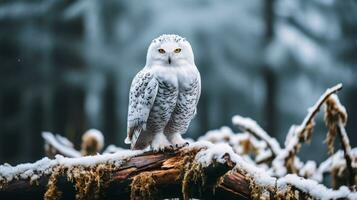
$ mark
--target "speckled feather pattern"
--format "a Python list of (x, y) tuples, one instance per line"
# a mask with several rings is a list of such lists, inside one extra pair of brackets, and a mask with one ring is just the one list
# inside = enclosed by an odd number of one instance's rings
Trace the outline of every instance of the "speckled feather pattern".
[[(187, 130), (189, 125), (195, 114), (201, 90), (201, 84), (200, 75), (194, 63), (190, 64), (169, 66), (163, 65), (155, 65), (145, 66), (134, 78), (130, 89), (128, 115), (128, 137), (125, 142), (131, 143), (131, 149), (143, 149), (151, 145), (157, 134), (163, 134), (168, 137), (174, 134), (184, 134)], [(154, 40), (153, 43), (168, 42), (188, 42), (179, 36), (171, 35), (164, 35)]]

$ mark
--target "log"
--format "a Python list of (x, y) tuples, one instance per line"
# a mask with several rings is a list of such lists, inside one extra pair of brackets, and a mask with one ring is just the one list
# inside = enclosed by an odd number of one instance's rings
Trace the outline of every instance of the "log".
[[(88, 168), (83, 168), (83, 177), (78, 179), (69, 178), (79, 171), (66, 169), (56, 176), (53, 176), (54, 172), (48, 175), (43, 175), (37, 180), (32, 182), (29, 180), (14, 180), (0, 186), (0, 199), (78, 199), (141, 199), (182, 198), (186, 199), (191, 198), (217, 199), (219, 198), (242, 199), (250, 199), (250, 191), (249, 184), (244, 175), (236, 171), (231, 170), (235, 165), (229, 161), (229, 156), (224, 157), (227, 161), (226, 164), (216, 163), (204, 169), (195, 164), (194, 157), (197, 151), (175, 151), (173, 152), (163, 152), (159, 153), (149, 152), (129, 158), (119, 168), (114, 168), (108, 164), (102, 165), (100, 172), (89, 178), (84, 178), (89, 174), (86, 172), (94, 172), (95, 170)], [(51, 184), (51, 176), (56, 178), (55, 184)], [(99, 172), (97, 167), (96, 172)]]

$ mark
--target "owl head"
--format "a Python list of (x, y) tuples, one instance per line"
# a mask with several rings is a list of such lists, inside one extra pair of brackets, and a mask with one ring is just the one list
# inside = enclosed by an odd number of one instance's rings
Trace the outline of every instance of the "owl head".
[(164, 34), (153, 40), (150, 45), (148, 49), (147, 55), (146, 66), (158, 65), (168, 67), (180, 66), (185, 65), (194, 65), (194, 57), (192, 49), (190, 43), (184, 38), (180, 36), (171, 34)]

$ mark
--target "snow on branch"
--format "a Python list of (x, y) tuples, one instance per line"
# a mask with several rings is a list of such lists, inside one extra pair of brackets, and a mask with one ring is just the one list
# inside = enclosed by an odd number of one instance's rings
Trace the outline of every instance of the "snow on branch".
[[(339, 150), (334, 154), (321, 163), (312, 177), (313, 179), (319, 181), (317, 182), (322, 182), (323, 178), (323, 175), (328, 173), (332, 174), (334, 183), (333, 181), (332, 185), (336, 188), (343, 184), (339, 184), (338, 185), (337, 180), (348, 180), (350, 176), (346, 177), (346, 172), (347, 168), (346, 161), (343, 150)], [(354, 149), (351, 149), (352, 164), (351, 164), (354, 171), (356, 171), (357, 169), (357, 148), (352, 148)]]
[[(293, 175), (277, 178), (271, 176), (264, 170), (247, 161), (233, 151), (232, 147), (226, 144), (213, 144), (209, 142), (196, 142), (175, 152), (157, 153), (125, 150), (112, 154), (89, 156), (78, 158), (66, 158), (59, 156), (52, 160), (45, 158), (33, 164), (24, 164), (12, 167), (7, 165), (0, 166), (0, 197), (14, 197), (18, 191), (26, 191), (29, 196), (43, 189), (45, 199), (56, 199), (70, 194), (69, 185), (75, 185), (75, 195), (77, 199), (99, 199), (103, 198), (140, 199), (173, 198), (183, 197), (184, 199), (195, 198), (202, 198), (206, 195), (216, 198), (227, 196), (232, 198), (255, 199), (274, 197), (283, 199), (287, 196), (295, 198), (301, 197), (319, 199), (334, 199), (338, 198), (353, 199), (357, 198), (357, 194), (344, 186), (336, 190), (329, 189), (313, 180), (309, 180)], [(203, 195), (200, 191), (206, 191)]]
[(315, 124), (314, 119), (316, 115), (319, 111), (321, 107), (329, 98), (333, 94), (342, 89), (342, 84), (338, 84), (331, 88), (327, 89), (323, 95), (319, 99), (312, 107), (308, 109), (308, 113), (301, 124), (297, 126), (298, 125), (292, 125), (287, 135), (285, 142), (285, 147), (277, 156), (273, 161), (273, 165), (274, 169), (276, 175), (281, 176), (285, 175), (287, 173), (298, 173), (298, 169), (296, 165), (302, 165), (295, 158), (301, 146), (301, 143), (308, 141), (311, 137), (314, 125)]
[(104, 137), (102, 133), (98, 130), (94, 129), (90, 129), (82, 135), (81, 152), (77, 151), (74, 147), (72, 143), (66, 138), (57, 134), (55, 135), (49, 132), (42, 132), (42, 136), (45, 141), (45, 152), (48, 157), (53, 158), (57, 154), (64, 155), (62, 156), (73, 158), (89, 155), (95, 155), (99, 153), (103, 149), (104, 145)]
[(329, 153), (333, 153), (334, 149), (334, 144), (335, 136), (338, 135), (340, 139), (346, 162), (347, 172), (348, 172), (347, 176), (349, 177), (347, 185), (354, 185), (356, 173), (352, 166), (352, 158), (350, 142), (345, 129), (345, 126), (347, 122), (347, 113), (345, 107), (341, 105), (337, 95), (331, 95), (326, 102), (325, 117), (326, 126), (328, 127), (327, 142), (329, 150)]
[(217, 130), (208, 131), (205, 135), (198, 138), (198, 141), (207, 141), (211, 142), (215, 144), (228, 143), (233, 149), (236, 154), (243, 156), (247, 160), (253, 162), (251, 158), (254, 158), (255, 163), (262, 163), (267, 160), (269, 160), (272, 156), (272, 151), (268, 147), (267, 143), (258, 139), (254, 136), (249, 133), (235, 133), (228, 127), (225, 126)]
[(45, 141), (45, 151), (48, 157), (53, 157), (57, 154), (59, 154), (63, 155), (67, 157), (71, 157), (73, 158), (77, 157), (81, 157), (81, 156), (80, 152), (79, 152), (73, 148), (73, 144), (71, 143), (65, 138), (59, 135), (53, 135), (52, 133), (48, 132), (44, 132), (43, 131), (42, 136)]
[(237, 126), (243, 131), (245, 131), (253, 135), (259, 139), (265, 141), (272, 152), (274, 158), (280, 152), (281, 148), (279, 144), (275, 138), (270, 137), (268, 133), (261, 128), (255, 121), (249, 118), (245, 118), (241, 116), (237, 115), (232, 118), (232, 120), (233, 124)]

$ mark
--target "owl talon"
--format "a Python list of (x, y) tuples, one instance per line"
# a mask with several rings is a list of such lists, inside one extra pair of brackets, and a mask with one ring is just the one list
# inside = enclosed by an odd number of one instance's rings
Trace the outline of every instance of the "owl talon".
[(164, 133), (159, 133), (155, 135), (155, 137), (152, 142), (151, 146), (153, 151), (156, 152), (163, 152), (167, 149), (169, 149), (171, 144), (170, 144), (168, 140), (167, 140), (165, 135), (162, 134)]
[(188, 145), (188, 142), (182, 138), (181, 134), (180, 133), (176, 133), (171, 135), (170, 134), (169, 139), (172, 144), (174, 144), (175, 148), (178, 149), (182, 147), (184, 147)]
[(176, 149), (182, 148), (183, 147), (188, 146), (188, 142), (183, 143), (175, 144)]

